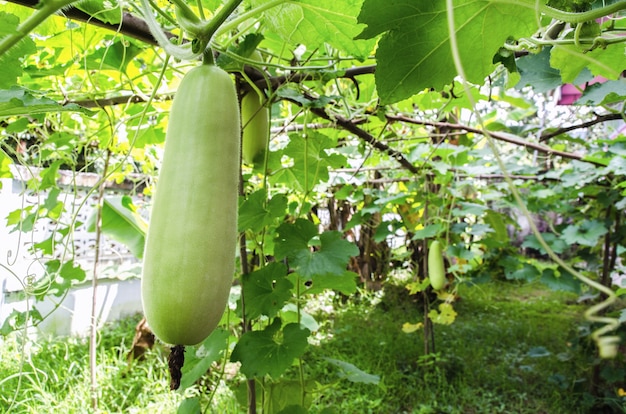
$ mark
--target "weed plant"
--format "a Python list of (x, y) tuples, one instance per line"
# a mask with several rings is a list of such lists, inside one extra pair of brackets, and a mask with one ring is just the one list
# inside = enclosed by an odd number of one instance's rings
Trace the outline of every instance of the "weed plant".
[[(388, 284), (383, 292), (364, 292), (347, 300), (325, 296), (311, 309), (320, 327), (302, 361), (305, 377), (311, 386), (311, 413), (328, 414), (359, 413), (424, 413), (471, 414), (475, 413), (560, 414), (625, 413), (625, 401), (619, 390), (626, 375), (623, 358), (595, 369), (594, 347), (585, 340), (588, 329), (582, 318), (584, 306), (576, 303), (576, 295), (547, 291), (540, 285), (521, 285), (506, 283), (492, 283), (473, 287), (463, 286), (459, 289), (459, 300), (454, 306), (459, 316), (452, 325), (435, 325), (435, 353), (425, 355), (422, 332), (404, 333), (401, 326), (406, 322), (415, 323), (422, 320), (422, 304), (403, 287)], [(91, 413), (87, 340), (80, 338), (51, 338), (28, 342), (24, 350), (17, 335), (0, 341), (0, 412), (23, 413)], [(146, 354), (146, 360), (129, 365), (126, 356), (131, 346), (138, 315), (100, 330), (98, 349), (98, 400), (100, 413), (176, 413), (184, 395), (170, 391), (165, 350), (157, 346)], [(246, 413), (244, 379), (239, 375), (221, 379), (209, 375), (205, 383), (217, 389), (209, 413)], [(380, 377), (378, 384), (349, 381), (328, 358), (349, 363), (366, 373)], [(278, 380), (298, 385), (298, 368)], [(188, 392), (199, 392), (200, 388), (194, 387)]]

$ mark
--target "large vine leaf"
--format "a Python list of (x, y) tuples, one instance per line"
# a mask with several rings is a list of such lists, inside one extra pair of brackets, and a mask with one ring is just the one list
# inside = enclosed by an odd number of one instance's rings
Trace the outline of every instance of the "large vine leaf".
[(580, 223), (570, 225), (563, 230), (562, 235), (563, 240), (570, 245), (577, 244), (591, 247), (595, 246), (599, 242), (599, 238), (605, 235), (608, 231), (604, 224), (598, 220), (584, 220)]
[[(322, 47), (326, 43), (359, 59), (364, 60), (372, 51), (376, 41), (363, 39), (355, 41), (354, 37), (362, 30), (363, 26), (357, 23), (357, 14), (364, 0), (344, 0), (339, 2), (334, 0), (301, 0), (270, 9), (265, 15), (265, 23), (271, 31), (276, 33), (286, 42), (293, 45), (303, 44), (313, 49)], [(254, 3), (263, 3), (258, 0)]]
[(359, 253), (357, 246), (342, 238), (341, 233), (336, 231), (327, 231), (318, 236), (316, 226), (312, 223), (303, 219), (299, 219), (294, 223), (286, 223), (277, 228), (278, 236), (276, 240), (275, 253), (277, 259), (287, 258), (291, 267), (303, 277), (309, 279), (317, 275), (325, 275), (329, 274), (344, 275), (349, 258)]
[(253, 319), (263, 315), (270, 317), (274, 317), (284, 306), (287, 301), (292, 297), (291, 290), (293, 284), (286, 278), (288, 271), (287, 266), (282, 263), (274, 262), (266, 266), (242, 277), (242, 286), (245, 299), (245, 310), (248, 318)]
[(345, 164), (345, 156), (335, 153), (330, 153), (326, 151), (335, 147), (336, 142), (328, 136), (315, 131), (309, 131), (305, 137), (298, 134), (289, 134), (290, 142), (282, 152), (272, 152), (271, 157), (280, 157), (292, 160), (292, 163), (276, 172), (271, 178), (272, 183), (281, 183), (300, 191), (309, 191), (316, 185), (329, 179), (329, 168), (339, 168)]
[(613, 45), (606, 48), (599, 48), (589, 51), (583, 51), (573, 45), (566, 45), (556, 46), (552, 48), (551, 53), (550, 63), (552, 67), (559, 70), (564, 83), (573, 83), (584, 68), (588, 68), (592, 74), (602, 76), (608, 79), (619, 79), (622, 70), (616, 69), (626, 67), (626, 55), (624, 51), (623, 43), (619, 45)]
[(550, 91), (558, 87), (563, 83), (559, 71), (550, 66), (550, 48), (545, 47), (539, 53), (526, 55), (516, 60), (516, 64), (521, 76), (516, 88), (522, 88), (528, 85), (532, 85), (533, 89), (539, 93)]
[[(145, 239), (148, 228), (148, 223), (141, 217), (129, 196), (112, 196), (104, 199), (101, 211), (101, 228), (103, 233), (107, 236), (125, 245), (132, 253), (136, 258), (142, 258), (144, 249)], [(88, 232), (96, 232), (96, 225), (97, 215), (95, 211), (88, 220), (86, 224)]]
[(277, 238), (274, 251), (277, 260), (281, 260), (286, 258), (290, 259), (296, 256), (300, 250), (309, 250), (309, 241), (314, 237), (318, 235), (318, 231), (315, 225), (310, 221), (303, 219), (297, 219), (294, 223), (283, 223), (277, 230)]
[(231, 355), (231, 361), (241, 361), (241, 371), (248, 379), (268, 375), (275, 379), (291, 366), (293, 360), (302, 355), (307, 345), (307, 339), (310, 333), (308, 329), (302, 328), (296, 323), (287, 324), (281, 331), (281, 320), (276, 318), (273, 323), (261, 331), (251, 331), (244, 334), (235, 347)]
[[(382, 104), (389, 104), (408, 98), (420, 91), (431, 87), (439, 89), (452, 82), (457, 73), (452, 61), (452, 54), (445, 2), (425, 0), (365, 0), (358, 21), (369, 25), (357, 38), (371, 38), (384, 33), (379, 43), (376, 55), (377, 60), (376, 83)], [(494, 68), (493, 57), (509, 37), (519, 37), (533, 32), (536, 27), (535, 11), (527, 3), (514, 4), (497, 0), (458, 0), (454, 6), (455, 31), (459, 52), (467, 79), (471, 82), (482, 83)]]
[[(41, 114), (52, 112), (81, 112), (87, 114), (93, 113), (92, 112), (75, 104), (71, 103), (66, 105), (62, 105), (52, 100), (45, 97), (37, 97), (26, 90), (18, 87), (14, 87), (7, 90), (0, 90), (0, 117)], [(0, 68), (0, 79), (2, 72)], [(4, 66), (0, 62), (0, 67)]]
[(249, 230), (255, 232), (261, 232), (264, 227), (270, 224), (275, 220), (284, 216), (287, 208), (288, 201), (286, 196), (282, 194), (275, 195), (267, 202), (267, 191), (264, 189), (260, 189), (249, 195), (246, 199), (241, 201), (239, 210), (238, 225), (239, 232)]

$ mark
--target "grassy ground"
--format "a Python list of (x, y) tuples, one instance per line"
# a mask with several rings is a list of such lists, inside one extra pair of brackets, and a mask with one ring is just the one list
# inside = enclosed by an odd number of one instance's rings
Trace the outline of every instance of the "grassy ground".
[(461, 289), (461, 300), (454, 305), (458, 315), (452, 326), (435, 325), (436, 355), (424, 358), (422, 333), (404, 334), (399, 327), (405, 322), (416, 323), (422, 317), (402, 289), (389, 290), (380, 304), (366, 313), (358, 305), (343, 313), (333, 324), (334, 338), (323, 344), (324, 353), (350, 362), (368, 372), (381, 375), (383, 384), (379, 387), (345, 384), (329, 397), (337, 412), (412, 413), (591, 413), (591, 398), (586, 392), (591, 388), (591, 368), (579, 338), (583, 307), (571, 304), (573, 297), (557, 293), (545, 293), (540, 286), (515, 286), (505, 284)]
[[(605, 412), (625, 413), (625, 400), (617, 395), (626, 375), (623, 363), (606, 364), (594, 372), (592, 353), (584, 337), (583, 307), (575, 303), (575, 297), (561, 293), (547, 292), (539, 285), (489, 284), (459, 289), (460, 299), (454, 306), (458, 316), (453, 325), (435, 325), (436, 355), (425, 356), (421, 331), (409, 334), (402, 332), (402, 323), (421, 321), (420, 305), (401, 287), (388, 286), (384, 294), (364, 294), (339, 306), (328, 299), (315, 309), (320, 329), (303, 360), (303, 371), (313, 390), (311, 413), (534, 413), (580, 414)], [(89, 412), (90, 398), (87, 346), (85, 340), (64, 338), (38, 342), (22, 352), (17, 342), (8, 339), (0, 343), (0, 412), (31, 413), (64, 412)], [(147, 360), (128, 369), (125, 356), (131, 344), (136, 319), (130, 319), (103, 331), (100, 340), (98, 375), (100, 412), (121, 413), (175, 413), (183, 396), (168, 391), (165, 355), (157, 349), (148, 354)], [(235, 379), (218, 384), (211, 412), (222, 413), (246, 412), (235, 399)], [(349, 362), (365, 373), (381, 377), (378, 384), (353, 382), (338, 375), (340, 371), (327, 358)], [(290, 379), (297, 380), (295, 368), (283, 381), (283, 391), (287, 392)]]

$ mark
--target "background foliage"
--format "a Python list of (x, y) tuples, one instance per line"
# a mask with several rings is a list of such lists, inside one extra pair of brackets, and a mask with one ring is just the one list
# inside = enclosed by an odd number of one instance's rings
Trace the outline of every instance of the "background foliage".
[[(239, 219), (240, 241), (237, 281), (222, 328), (197, 349), (188, 349), (183, 388), (191, 389), (217, 360), (239, 363), (251, 412), (307, 412), (312, 386), (304, 374), (304, 357), (320, 326), (307, 309), (331, 290), (339, 302), (401, 281), (423, 309), (423, 321), (405, 320), (404, 332), (423, 332), (425, 356), (435, 352), (434, 326), (456, 323), (458, 286), (493, 281), (539, 281), (549, 288), (584, 294), (595, 304), (606, 298), (614, 304), (625, 289), (622, 260), (626, 238), (623, 216), (626, 205), (623, 105), (625, 95), (624, 1), (539, 2), (532, 0), (448, 1), (356, 0), (244, 0), (210, 41), (219, 65), (232, 73), (241, 95), (253, 88), (263, 91), (273, 119), (270, 140), (262, 161), (242, 165)], [(146, 226), (140, 212), (147, 209), (160, 164), (170, 101), (183, 75), (198, 62), (167, 56), (145, 25), (141, 2), (45, 0), (40, 7), (28, 0), (5, 3), (0, 14), (0, 177), (26, 180), (25, 193), (45, 195), (39, 203), (10, 212), (6, 220), (9, 231), (29, 233), (38, 220), (51, 220), (56, 228), (50, 238), (33, 242), (32, 252), (46, 267), (39, 280), (12, 272), (9, 260), (0, 265), (24, 286), (24, 294), (36, 300), (48, 296), (62, 297), (90, 271), (73, 260), (72, 233), (82, 225), (125, 243), (140, 259)], [(98, 196), (102, 226), (78, 222), (65, 203), (59, 180), (63, 171), (96, 173), (99, 178), (89, 191)], [(443, 241), (450, 282), (443, 291), (431, 292), (424, 256), (432, 239)], [(587, 312), (586, 330), (593, 331), (603, 326), (623, 338), (624, 311), (615, 305)], [(151, 2), (151, 12), (175, 44), (192, 40), (177, 27), (173, 3)], [(284, 374), (295, 367), (297, 398), (271, 407), (263, 397), (278, 384), (292, 384)], [(16, 312), (2, 323), (4, 336), (42, 320), (36, 304), (27, 312)], [(345, 360), (330, 361), (356, 383), (378, 383), (378, 379)], [(103, 185), (123, 185), (140, 200), (104, 198)], [(188, 3), (189, 8), (208, 17), (223, 5), (218, 0)], [(558, 105), (562, 84), (573, 84), (579, 95), (574, 105)], [(193, 395), (181, 403), (181, 410), (195, 412), (199, 399)], [(587, 277), (605, 290), (591, 290), (578, 276)], [(248, 59), (255, 48), (263, 54), (263, 63)]]

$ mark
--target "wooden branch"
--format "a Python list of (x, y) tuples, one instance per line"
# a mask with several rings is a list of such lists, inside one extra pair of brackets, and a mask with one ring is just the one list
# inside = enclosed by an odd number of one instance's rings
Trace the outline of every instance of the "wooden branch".
[(487, 135), (497, 140), (514, 144), (538, 151), (546, 154), (558, 156), (568, 159), (576, 160), (586, 162), (598, 166), (604, 166), (596, 161), (584, 160), (582, 156), (577, 154), (556, 150), (542, 144), (532, 143), (512, 134), (492, 131), (487, 131), (466, 125), (444, 122), (421, 120), (399, 115), (385, 115), (390, 122), (403, 122), (420, 125), (430, 126), (440, 128), (446, 128), (459, 130), (463, 130), (485, 136)]
[[(115, 24), (104, 22), (73, 6), (63, 9), (60, 14), (70, 19), (87, 23), (92, 25), (110, 30), (147, 43), (151, 45), (157, 45), (156, 41), (150, 32), (147, 25), (144, 20), (127, 12), (124, 12), (120, 23)], [(31, 8), (36, 8), (40, 0), (6, 0), (9, 2)], [(177, 36), (169, 32), (165, 32), (170, 39)]]
[(334, 123), (343, 129), (347, 130), (371, 145), (378, 150), (387, 154), (398, 162), (402, 167), (415, 174), (419, 174), (419, 169), (408, 160), (404, 156), (401, 152), (397, 151), (386, 144), (376, 139), (375, 137), (359, 127), (350, 120), (338, 115), (331, 116), (322, 108), (317, 108), (311, 107), (310, 111), (320, 117)]
[[(306, 71), (306, 67), (302, 67), (303, 71), (272, 77), (265, 77), (256, 67), (246, 66), (245, 68), (246, 74), (255, 84), (258, 88), (262, 89), (276, 90), (281, 86), (288, 83), (300, 83), (307, 81), (319, 79), (333, 75), (331, 71), (321, 72), (314, 71), (310, 72)], [(374, 74), (376, 69), (376, 65), (367, 65), (365, 66), (359, 66), (347, 69), (343, 71), (335, 71), (335, 78), (353, 79), (359, 76), (370, 74)]]
[(609, 113), (611, 114), (598, 115), (592, 120), (573, 125), (566, 127), (559, 128), (555, 130), (549, 132), (545, 132), (541, 134), (539, 138), (539, 142), (543, 142), (548, 140), (559, 135), (567, 133), (574, 130), (587, 128), (600, 123), (613, 120), (617, 120), (624, 119), (624, 114), (620, 113)]
[[(483, 174), (475, 175), (459, 174), (458, 176), (462, 178), (471, 178), (476, 180), (497, 181), (495, 180), (502, 181), (506, 178), (504, 174)], [(411, 182), (415, 180), (410, 177), (398, 177), (396, 178), (366, 179), (365, 182), (373, 184), (387, 184), (399, 182)], [(558, 179), (554, 178), (547, 179), (543, 177), (526, 175), (511, 175), (510, 178), (514, 180), (533, 181), (559, 181)], [(434, 173), (428, 172), (427, 176), (434, 176)]]
[[(283, 75), (272, 77), (265, 79), (262, 74), (257, 68), (250, 66), (245, 67), (246, 72), (259, 88), (263, 89), (269, 87), (275, 89), (287, 83), (300, 83), (306, 80), (312, 80), (318, 75), (308, 72), (295, 73), (290, 76)], [(105, 98), (86, 99), (67, 102), (68, 103), (74, 103), (80, 106), (88, 108), (99, 108), (108, 106), (121, 105), (144, 102), (145, 100), (142, 96), (133, 94), (134, 95), (123, 95)], [(345, 70), (342, 74), (338, 75), (338, 78), (353, 78), (360, 75), (374, 73), (376, 66), (365, 66), (361, 67), (356, 67)], [(159, 100), (169, 100), (173, 98), (173, 94), (165, 94), (158, 97)], [(351, 121), (354, 123), (363, 123), (362, 119), (358, 121)]]
[[(88, 99), (71, 101), (67, 103), (73, 103), (85, 108), (102, 108), (107, 106), (124, 105), (131, 103), (137, 103), (146, 102), (146, 99), (140, 95), (133, 94), (131, 95), (123, 95), (106, 98)], [(160, 95), (154, 99), (157, 101), (165, 101), (173, 99), (173, 93)]]

